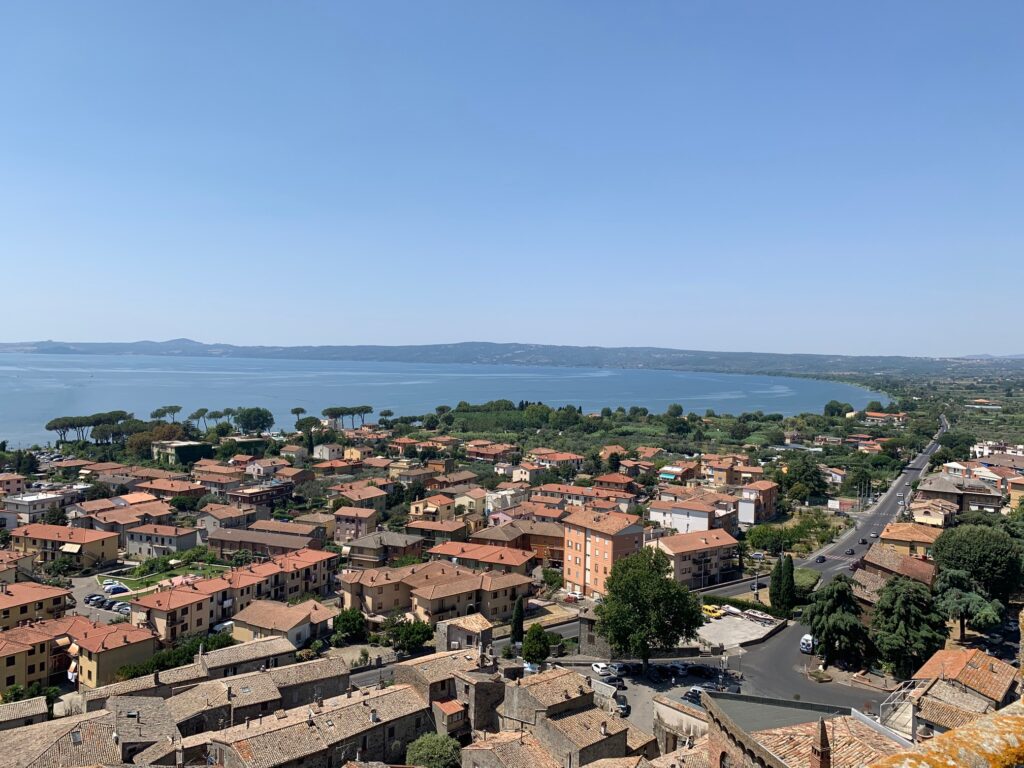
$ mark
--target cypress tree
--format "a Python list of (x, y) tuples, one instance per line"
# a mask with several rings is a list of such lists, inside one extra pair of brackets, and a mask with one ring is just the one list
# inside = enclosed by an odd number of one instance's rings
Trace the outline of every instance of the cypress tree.
[(792, 556), (787, 554), (783, 560), (780, 579), (779, 600), (779, 607), (785, 610), (790, 610), (795, 606), (796, 600), (796, 591), (794, 573), (794, 566)]
[(524, 635), (524, 612), (523, 597), (519, 596), (515, 602), (511, 621), (511, 631), (510, 638), (511, 642), (516, 643), (522, 642)]
[(771, 572), (769, 586), (769, 602), (774, 607), (778, 607), (783, 599), (782, 594), (782, 579), (783, 559), (779, 557), (776, 561)]

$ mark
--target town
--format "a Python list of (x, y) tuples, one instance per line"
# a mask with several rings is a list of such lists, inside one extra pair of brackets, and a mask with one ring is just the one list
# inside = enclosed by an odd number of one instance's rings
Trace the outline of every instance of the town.
[(945, 759), (965, 742), (1021, 732), (1020, 623), (1024, 529), (1024, 449), (992, 425), (1013, 418), (1020, 398), (924, 395), (909, 385), (862, 410), (832, 400), (819, 415), (685, 413), (678, 404), (657, 415), (638, 407), (596, 412), (524, 402), (461, 403), (411, 417), (363, 405), (291, 410), (294, 421), (282, 426), (264, 408), (155, 408), (147, 420), (123, 411), (52, 418), (53, 445), (0, 453), (0, 693), (0, 729), (6, 730), (7, 766), (165, 765), (270, 768), (378, 763), (436, 768), (773, 766), (839, 768)]

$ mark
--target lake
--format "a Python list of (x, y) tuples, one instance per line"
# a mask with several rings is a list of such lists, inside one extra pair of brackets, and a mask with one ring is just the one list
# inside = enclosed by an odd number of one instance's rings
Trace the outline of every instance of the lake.
[(406, 363), (231, 358), (68, 355), (1, 353), (0, 358), (0, 437), (17, 448), (54, 439), (42, 426), (55, 416), (80, 415), (125, 409), (144, 419), (157, 407), (170, 404), (183, 406), (183, 416), (202, 406), (216, 411), (225, 407), (262, 406), (274, 412), (278, 427), (294, 424), (290, 409), (299, 405), (315, 416), (325, 407), (366, 404), (402, 415), (420, 415), (443, 403), (452, 406), (463, 400), (476, 403), (497, 399), (540, 401), (553, 406), (574, 404), (589, 412), (611, 407), (638, 405), (662, 413), (670, 403), (679, 402), (687, 412), (741, 413), (759, 410), (790, 415), (803, 412), (818, 412), (832, 398), (861, 408), (873, 399), (887, 400), (882, 394), (843, 383), (802, 378), (641, 369), (599, 369), (460, 364), (445, 365)]

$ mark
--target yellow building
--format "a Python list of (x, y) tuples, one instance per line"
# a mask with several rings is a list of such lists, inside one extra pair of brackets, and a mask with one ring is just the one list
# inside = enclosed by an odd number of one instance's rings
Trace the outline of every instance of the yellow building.
[(87, 629), (80, 627), (71, 627), (69, 634), (73, 641), (69, 648), (69, 654), (72, 659), (71, 674), (76, 675), (80, 688), (96, 688), (116, 682), (116, 674), (123, 666), (140, 664), (148, 660), (157, 651), (157, 638), (151, 631), (122, 623), (113, 625), (93, 624)]
[(91, 567), (115, 561), (118, 555), (118, 535), (90, 529), (41, 524), (31, 524), (17, 528), (11, 532), (11, 547), (16, 551), (34, 555), (36, 563), (41, 564), (49, 563), (61, 557), (69, 557), (78, 568)]
[(65, 589), (28, 582), (21, 582), (12, 584), (0, 583), (0, 630), (8, 630), (28, 621), (58, 618), (63, 616), (71, 593)]
[(931, 558), (932, 547), (937, 539), (943, 532), (940, 528), (914, 523), (889, 523), (883, 530), (879, 538), (880, 543), (889, 547), (904, 555)]

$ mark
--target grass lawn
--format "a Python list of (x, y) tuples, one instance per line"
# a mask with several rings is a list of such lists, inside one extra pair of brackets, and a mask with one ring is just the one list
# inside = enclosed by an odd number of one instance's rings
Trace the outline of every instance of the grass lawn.
[(138, 578), (105, 575), (95, 577), (97, 582), (100, 586), (105, 579), (112, 578), (122, 583), (131, 590), (138, 590), (153, 586), (159, 582), (173, 576), (191, 574), (206, 577), (217, 576), (226, 570), (227, 566), (220, 566), (198, 563), (182, 566), (162, 572)]

